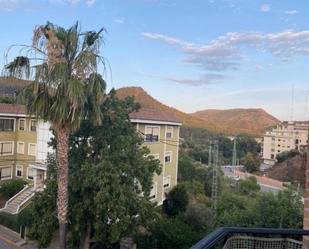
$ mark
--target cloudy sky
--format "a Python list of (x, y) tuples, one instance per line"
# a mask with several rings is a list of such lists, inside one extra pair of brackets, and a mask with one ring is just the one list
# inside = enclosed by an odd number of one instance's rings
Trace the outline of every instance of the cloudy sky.
[[(273, 0), (265, 1), (249, 0), (95, 0), (0, 0), (0, 19), (1, 25), (0, 56), (11, 44), (29, 44), (34, 26), (49, 21), (67, 27), (80, 20), (83, 29), (97, 30), (103, 26), (107, 29), (102, 53), (110, 63), (111, 71), (107, 79), (109, 88), (127, 86), (141, 86), (153, 96), (162, 102), (186, 112), (191, 112), (208, 108), (222, 109), (233, 108), (263, 108), (281, 120), (306, 119), (306, 99), (309, 89), (309, 16), (306, 12), (309, 8), (309, 1)], [(292, 89), (294, 89), (294, 108), (292, 108)], [(1, 58), (0, 66), (4, 63)]]

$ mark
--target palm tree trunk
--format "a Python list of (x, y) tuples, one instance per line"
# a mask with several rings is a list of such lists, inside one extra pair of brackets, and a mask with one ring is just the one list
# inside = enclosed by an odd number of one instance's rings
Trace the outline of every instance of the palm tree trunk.
[[(303, 225), (303, 229), (308, 230), (309, 230), (309, 122), (308, 124), (308, 129), (307, 148), (307, 159), (306, 163), (305, 182), (305, 186), (304, 205), (304, 214)], [(304, 236), (303, 239), (303, 249), (309, 249), (309, 236)]]
[(68, 132), (66, 128), (62, 127), (57, 131), (57, 181), (58, 185), (57, 204), (58, 217), (59, 227), (59, 243), (60, 249), (65, 249), (66, 247), (67, 220), (68, 208)]

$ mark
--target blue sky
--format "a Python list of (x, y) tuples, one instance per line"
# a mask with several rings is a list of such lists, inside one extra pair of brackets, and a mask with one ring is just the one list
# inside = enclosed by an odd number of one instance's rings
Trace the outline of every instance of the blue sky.
[[(252, 108), (263, 108), (280, 119), (291, 120), (292, 87), (295, 93), (293, 119), (306, 119), (306, 96), (309, 89), (309, 16), (306, 12), (309, 8), (309, 1), (305, 0), (294, 1), (286, 0), (259, 1), (255, 0), (112, 0), (0, 0), (0, 18), (1, 26), (0, 55), (4, 54), (5, 49), (14, 44), (30, 44), (33, 28), (37, 25), (50, 21), (62, 26), (68, 27), (76, 21), (80, 21), (84, 30), (97, 30), (103, 26), (108, 30), (105, 36), (105, 44), (102, 48), (102, 53), (110, 63), (113, 77), (107, 77), (108, 87), (140, 86), (161, 102), (187, 112), (192, 112), (203, 109)], [(0, 65), (5, 64), (2, 59)]]

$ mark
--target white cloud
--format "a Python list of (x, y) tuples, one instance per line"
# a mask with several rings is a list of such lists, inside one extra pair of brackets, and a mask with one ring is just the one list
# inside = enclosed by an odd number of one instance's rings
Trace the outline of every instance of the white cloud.
[(1, 10), (4, 11), (11, 11), (15, 9), (18, 5), (21, 2), (18, 0), (0, 0), (0, 12)]
[(290, 15), (293, 15), (298, 13), (298, 11), (296, 10), (287, 10), (283, 13)]
[(89, 7), (95, 4), (96, 0), (49, 0), (50, 3), (56, 3), (64, 5), (75, 5), (80, 3), (83, 2)]
[(88, 7), (89, 5), (89, 7), (93, 5), (94, 3), (95, 5), (96, 0), (86, 0), (85, 2)]
[(260, 6), (260, 10), (263, 12), (269, 12), (271, 10), (271, 6), (268, 4), (263, 4)]
[(112, 21), (118, 24), (123, 24), (125, 22), (125, 18), (124, 17), (120, 17), (122, 18), (115, 19)]
[(167, 80), (175, 82), (182, 84), (194, 86), (206, 85), (222, 83), (223, 82), (222, 80), (226, 78), (226, 77), (220, 74), (204, 74), (197, 78), (182, 78), (174, 77), (174, 76), (166, 78)]
[[(182, 79), (171, 77), (168, 79), (179, 83), (197, 85), (208, 84), (212, 82), (224, 81), (226, 78), (225, 73), (233, 70), (237, 70), (246, 56), (245, 49), (251, 49), (262, 53), (269, 53), (283, 61), (290, 61), (293, 57), (301, 55), (304, 56), (309, 56), (309, 30), (297, 31), (289, 30), (275, 33), (247, 32), (229, 32), (207, 43), (201, 44), (183, 40), (176, 38), (154, 33), (140, 33), (144, 38), (152, 40), (161, 41), (178, 48), (184, 55), (184, 62), (191, 64), (200, 68), (204, 71), (204, 75), (197, 79)], [(256, 64), (255, 68), (257, 72), (261, 70), (261, 66)], [(214, 75), (209, 74), (211, 71)]]

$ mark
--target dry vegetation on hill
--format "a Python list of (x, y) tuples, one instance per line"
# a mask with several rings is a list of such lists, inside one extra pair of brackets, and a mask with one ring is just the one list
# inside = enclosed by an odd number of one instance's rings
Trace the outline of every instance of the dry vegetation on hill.
[(185, 113), (161, 103), (155, 99), (140, 87), (125, 87), (117, 90), (118, 97), (123, 98), (130, 96), (134, 96), (136, 101), (140, 103), (144, 107), (165, 111), (173, 113), (182, 121), (183, 125), (195, 128), (204, 128), (213, 131), (222, 132), (228, 134), (246, 133), (253, 135), (260, 135), (268, 127), (276, 124), (280, 121), (269, 114), (262, 109), (242, 109), (220, 110), (208, 110), (202, 111), (192, 114)]

